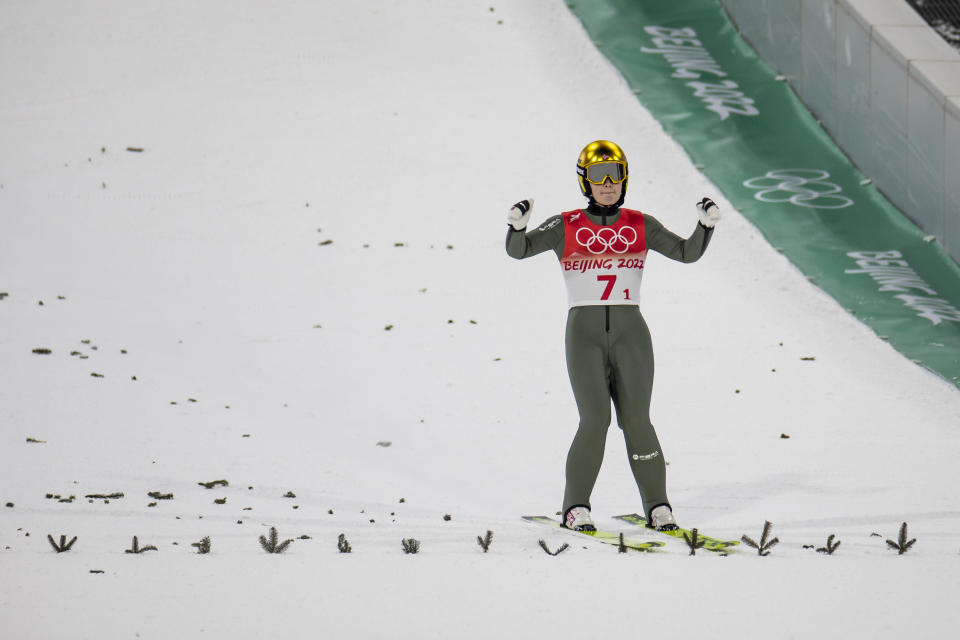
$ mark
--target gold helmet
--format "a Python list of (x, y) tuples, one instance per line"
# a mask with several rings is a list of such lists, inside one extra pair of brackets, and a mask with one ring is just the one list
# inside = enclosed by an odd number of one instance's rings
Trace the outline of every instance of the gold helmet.
[(584, 196), (591, 197), (590, 184), (601, 184), (609, 179), (615, 184), (622, 182), (625, 193), (628, 176), (628, 168), (626, 156), (623, 151), (616, 143), (606, 140), (597, 140), (587, 145), (580, 153), (577, 164), (577, 170), (580, 187)]

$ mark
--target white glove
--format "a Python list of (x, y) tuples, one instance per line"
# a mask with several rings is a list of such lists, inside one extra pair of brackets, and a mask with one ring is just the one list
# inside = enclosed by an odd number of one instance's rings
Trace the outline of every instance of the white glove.
[(508, 222), (515, 230), (519, 231), (524, 229), (527, 225), (533, 206), (533, 199), (531, 198), (516, 203), (509, 211), (507, 216)]
[(720, 219), (721, 216), (719, 208), (710, 198), (704, 197), (696, 206), (701, 224), (708, 228), (713, 228)]

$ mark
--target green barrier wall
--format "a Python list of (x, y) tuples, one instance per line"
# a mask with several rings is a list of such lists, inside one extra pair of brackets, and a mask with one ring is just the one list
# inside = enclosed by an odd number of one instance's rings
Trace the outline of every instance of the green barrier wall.
[(637, 97), (735, 207), (813, 281), (905, 355), (960, 387), (960, 268), (945, 252), (885, 199), (853, 165), (820, 126), (789, 87), (742, 40), (717, 0), (578, 0), (567, 5), (581, 21), (601, 52), (618, 68)]

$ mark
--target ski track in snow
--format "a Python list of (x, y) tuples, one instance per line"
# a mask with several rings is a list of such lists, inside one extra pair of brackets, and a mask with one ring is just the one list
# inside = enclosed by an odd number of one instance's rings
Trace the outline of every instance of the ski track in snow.
[[(161, 9), (115, 0), (8, 4), (0, 23), (0, 222), (0, 556), (0, 636), (7, 638), (511, 638), (546, 633), (588, 638), (628, 633), (758, 638), (938, 637), (959, 625), (960, 512), (955, 489), (960, 393), (891, 349), (802, 276), (739, 216), (641, 107), (562, 3), (543, 0), (495, 3), (373, 0), (361, 3), (166, 3)], [(680, 523), (720, 538), (758, 537), (767, 519), (781, 543), (764, 559), (743, 545), (726, 557), (700, 551), (694, 558), (674, 539), (656, 554), (626, 554), (586, 538), (520, 521), (521, 514), (554, 514), (562, 497), (564, 460), (577, 420), (562, 357), (566, 294), (551, 255), (516, 263), (502, 252), (506, 209), (522, 197), (536, 197), (533, 222), (582, 205), (573, 170), (577, 151), (597, 137), (617, 140), (631, 160), (627, 205), (648, 212), (682, 235), (696, 225), (695, 201), (714, 196), (725, 213), (706, 257), (690, 266), (651, 256), (641, 301), (658, 356), (652, 413), (668, 460), (668, 486)], [(612, 515), (640, 510), (617, 428), (611, 427), (606, 460), (592, 500), (598, 525), (642, 540), (652, 534), (614, 522)], [(264, 553), (257, 539), (272, 527), (293, 544), (281, 555)], [(903, 557), (885, 547), (904, 521), (918, 543)], [(71, 552), (54, 554), (46, 535), (78, 537)], [(814, 552), (833, 533), (843, 542), (833, 557)], [(572, 546), (556, 558), (542, 553), (537, 540)], [(160, 550), (127, 555), (133, 537)], [(420, 539), (421, 553), (404, 555), (402, 538)], [(488, 554), (475, 541), (489, 529), (495, 534)], [(345, 532), (354, 553), (337, 553), (338, 534)], [(190, 546), (206, 535), (213, 543), (207, 556)], [(121, 492), (109, 501), (84, 496)]]

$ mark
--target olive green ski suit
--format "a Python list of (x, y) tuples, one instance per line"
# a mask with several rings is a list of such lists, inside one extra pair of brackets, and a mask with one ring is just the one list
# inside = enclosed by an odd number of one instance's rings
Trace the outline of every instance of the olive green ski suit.
[[(611, 399), (616, 410), (618, 423), (624, 434), (630, 466), (640, 493), (646, 517), (657, 506), (667, 504), (665, 459), (649, 416), (654, 370), (654, 359), (649, 330), (636, 303), (621, 301), (570, 307), (566, 324), (565, 347), (567, 370), (581, 419), (566, 460), (566, 484), (563, 502), (563, 514), (575, 506), (590, 507), (590, 499), (602, 462), (607, 431), (611, 420)], [(642, 214), (646, 248), (687, 264), (698, 260), (706, 250), (713, 231), (700, 223), (689, 238), (684, 239), (669, 231), (653, 217)], [(505, 250), (512, 258), (525, 259), (552, 249), (562, 261), (565, 247), (565, 225), (562, 216), (553, 216), (533, 231), (517, 230), (508, 225)], [(616, 224), (621, 212), (618, 208), (605, 208), (593, 204), (584, 211), (592, 225), (607, 226)]]

